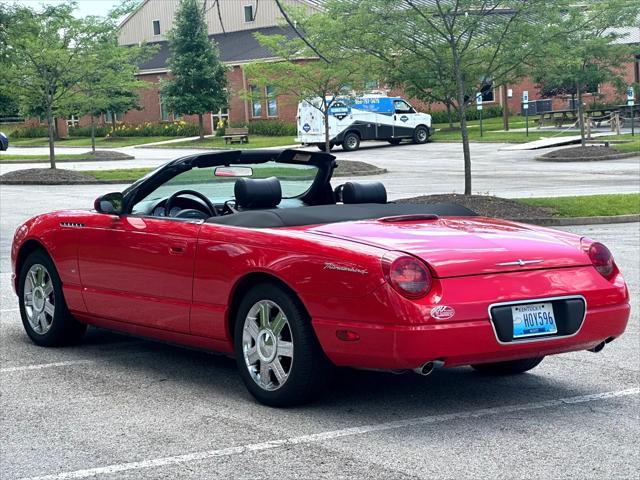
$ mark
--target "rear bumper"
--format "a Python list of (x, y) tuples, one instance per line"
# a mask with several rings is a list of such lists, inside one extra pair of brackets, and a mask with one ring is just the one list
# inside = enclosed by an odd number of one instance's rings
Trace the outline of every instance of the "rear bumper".
[[(629, 303), (588, 309), (582, 326), (576, 335), (568, 337), (554, 337), (505, 343), (499, 343), (489, 318), (468, 321), (422, 325), (375, 325), (318, 318), (314, 318), (313, 325), (325, 353), (336, 365), (378, 369), (411, 369), (433, 360), (445, 361), (445, 366), (452, 366), (544, 356), (592, 348), (608, 338), (620, 336), (625, 330), (630, 312)], [(358, 333), (359, 341), (340, 341), (335, 333), (339, 330), (348, 330)]]

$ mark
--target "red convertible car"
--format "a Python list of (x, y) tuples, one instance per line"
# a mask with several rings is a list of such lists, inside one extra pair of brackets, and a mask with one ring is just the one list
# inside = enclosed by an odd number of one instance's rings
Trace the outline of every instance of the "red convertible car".
[(17, 229), (12, 248), (14, 281), (25, 331), (37, 345), (56, 346), (78, 341), (89, 325), (234, 355), (246, 387), (261, 402), (279, 407), (311, 400), (324, 387), (333, 365), (392, 371), (413, 371), (425, 375), (437, 366), (470, 365), (481, 372), (500, 374), (522, 373), (535, 367), (547, 355), (579, 350), (598, 350), (624, 332), (630, 312), (628, 290), (608, 248), (590, 239), (544, 228), (477, 216), (474, 212), (454, 204), (413, 205), (388, 203), (383, 184), (348, 182), (333, 189), (330, 183), (336, 160), (328, 153), (286, 150), (207, 153), (176, 159), (150, 173), (120, 193), (109, 193), (96, 199), (93, 210), (58, 211), (33, 217)]

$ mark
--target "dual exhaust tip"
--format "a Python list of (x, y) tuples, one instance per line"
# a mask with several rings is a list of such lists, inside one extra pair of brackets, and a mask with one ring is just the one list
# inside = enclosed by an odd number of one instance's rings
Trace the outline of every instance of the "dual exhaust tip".
[(422, 376), (426, 376), (432, 373), (435, 368), (440, 368), (444, 366), (444, 362), (440, 360), (436, 360), (427, 362), (420, 366), (413, 369), (415, 373)]

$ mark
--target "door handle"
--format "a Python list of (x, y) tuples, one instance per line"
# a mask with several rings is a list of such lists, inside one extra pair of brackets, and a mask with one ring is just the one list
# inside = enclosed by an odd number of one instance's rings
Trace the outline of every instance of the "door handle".
[(169, 247), (169, 253), (175, 255), (179, 255), (185, 253), (186, 249), (186, 245), (173, 245)]

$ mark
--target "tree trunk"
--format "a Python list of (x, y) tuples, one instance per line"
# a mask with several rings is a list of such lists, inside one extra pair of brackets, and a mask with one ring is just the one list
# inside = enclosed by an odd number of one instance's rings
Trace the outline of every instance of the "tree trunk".
[(57, 122), (57, 118), (52, 116), (54, 128), (54, 138), (56, 141), (60, 140), (60, 137)]
[(111, 136), (114, 137), (118, 136), (117, 135), (116, 130), (117, 125), (116, 120), (116, 116), (115, 112), (112, 112), (111, 118), (112, 128), (112, 132)]
[(472, 191), (471, 160), (468, 131), (466, 117), (465, 90), (465, 85), (463, 76), (460, 65), (460, 60), (455, 51), (455, 47), (452, 47), (454, 60), (454, 71), (457, 87), (457, 106), (459, 117), (463, 150), (465, 187), (464, 192), (465, 195), (471, 195)]
[(49, 141), (49, 151), (50, 169), (56, 169), (55, 156), (55, 150), (54, 143), (56, 134), (55, 131), (54, 119), (51, 105), (48, 105), (47, 108), (48, 133)]
[(503, 84), (502, 89), (502, 95), (503, 103), (502, 101), (503, 115), (503, 127), (505, 131), (509, 131), (509, 113), (507, 93), (507, 86)]
[(204, 140), (204, 121), (203, 114), (201, 113), (198, 114), (199, 130), (199, 136), (200, 140)]
[(578, 109), (578, 120), (580, 129), (581, 141), (581, 146), (584, 147), (586, 146), (585, 132), (584, 113), (583, 105), (582, 100), (582, 92), (579, 84), (576, 84), (577, 95)]
[(329, 153), (331, 149), (330, 141), (329, 126), (329, 107), (325, 105), (325, 108), (323, 112), (324, 120), (325, 145), (325, 153)]
[(95, 118), (93, 113), (91, 113), (91, 142), (92, 152), (96, 153), (95, 152), (96, 148), (95, 131), (96, 131), (95, 126)]
[(450, 103), (448, 102), (446, 103), (448, 122), (450, 130), (451, 129), (453, 129), (453, 124), (452, 107)]

